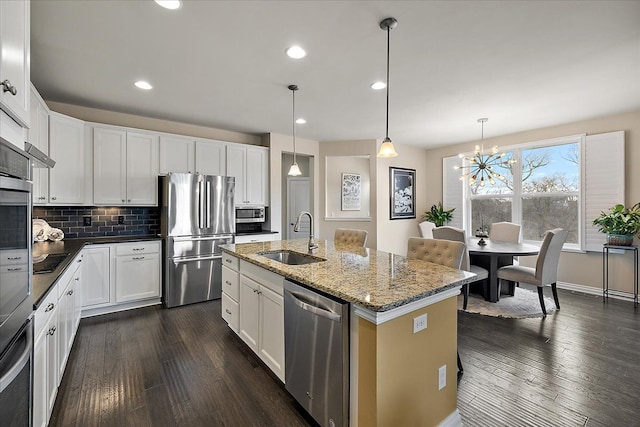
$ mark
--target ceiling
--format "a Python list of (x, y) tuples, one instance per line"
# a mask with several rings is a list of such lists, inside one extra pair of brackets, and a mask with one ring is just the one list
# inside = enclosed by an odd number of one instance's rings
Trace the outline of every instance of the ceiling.
[[(480, 139), (479, 117), (489, 117), (484, 136), (494, 136), (640, 109), (640, 1), (201, 1), (186, 0), (179, 11), (164, 10), (150, 0), (128, 1), (32, 1), (31, 46), (32, 80), (44, 99), (254, 134), (292, 132), (292, 104), (288, 84), (297, 84), (296, 113), (308, 122), (295, 128), (299, 137), (320, 141), (385, 138), (385, 91), (373, 91), (369, 84), (386, 78), (386, 31), (380, 30), (379, 21), (392, 15), (400, 24), (391, 31), (389, 135), (395, 143), (432, 147)], [(286, 47), (299, 43), (307, 52), (305, 59), (293, 60), (284, 55)], [(132, 84), (142, 78), (155, 86), (150, 92), (137, 89)]]

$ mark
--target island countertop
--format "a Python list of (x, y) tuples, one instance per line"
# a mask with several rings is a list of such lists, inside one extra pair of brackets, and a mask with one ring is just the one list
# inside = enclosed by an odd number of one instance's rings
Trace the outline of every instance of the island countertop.
[(416, 259), (368, 248), (343, 245), (336, 246), (333, 241), (315, 240), (319, 247), (313, 250), (312, 255), (326, 259), (326, 261), (303, 265), (289, 265), (274, 261), (258, 254), (265, 251), (289, 250), (302, 253), (308, 253), (306, 239), (223, 245), (222, 250), (239, 258), (328, 294), (358, 305), (375, 312), (384, 312), (462, 285), (474, 281), (476, 274)]

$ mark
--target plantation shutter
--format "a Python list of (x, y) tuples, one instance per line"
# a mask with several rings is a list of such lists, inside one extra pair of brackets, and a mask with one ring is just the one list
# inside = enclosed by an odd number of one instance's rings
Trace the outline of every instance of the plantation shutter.
[(615, 205), (625, 203), (625, 166), (624, 143), (624, 131), (619, 131), (595, 135), (590, 135), (586, 137), (583, 162), (585, 182), (584, 187), (584, 211), (583, 222), (585, 226), (585, 250), (602, 252), (602, 246), (606, 241), (605, 234), (598, 232), (597, 227), (593, 226), (592, 222), (602, 211), (606, 211)]
[(443, 206), (445, 210), (455, 208), (452, 219), (447, 225), (464, 229), (464, 214), (463, 210), (464, 206), (463, 195), (463, 181), (460, 180), (460, 171), (453, 168), (461, 164), (461, 160), (456, 156), (443, 158)]

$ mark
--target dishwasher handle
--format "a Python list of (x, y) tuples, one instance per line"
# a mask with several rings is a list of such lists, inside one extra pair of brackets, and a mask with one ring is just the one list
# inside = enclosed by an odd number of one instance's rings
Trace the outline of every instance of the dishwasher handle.
[(306, 299), (303, 295), (292, 291), (287, 291), (291, 296), (296, 305), (302, 309), (310, 312), (314, 314), (319, 316), (324, 317), (333, 321), (340, 322), (342, 316), (332, 311), (318, 306), (309, 301), (305, 301)]

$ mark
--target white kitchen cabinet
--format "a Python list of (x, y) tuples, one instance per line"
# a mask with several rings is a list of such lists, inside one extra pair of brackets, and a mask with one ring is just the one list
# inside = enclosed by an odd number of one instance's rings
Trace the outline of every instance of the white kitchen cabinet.
[(81, 261), (82, 263), (82, 253), (80, 253), (72, 262), (60, 278), (56, 286), (58, 289), (58, 307), (57, 311), (58, 323), (57, 331), (58, 335), (58, 365), (59, 381), (61, 380), (75, 336), (76, 330), (79, 320), (79, 311), (77, 294), (81, 292), (82, 284), (81, 280), (82, 274)]
[(268, 205), (267, 189), (268, 183), (268, 148), (262, 147), (248, 146), (240, 144), (229, 144), (227, 147), (226, 164), (226, 175), (235, 177), (235, 205)]
[(85, 203), (85, 182), (87, 178), (85, 164), (84, 122), (55, 112), (51, 112), (49, 118), (50, 139), (49, 144), (50, 157), (56, 161), (56, 165), (49, 171), (50, 203), (60, 205)]
[(230, 329), (239, 335), (239, 297), (240, 289), (238, 268), (239, 270), (239, 262), (237, 258), (223, 252), (222, 278), (222, 299), (221, 303), (222, 313), (222, 317), (227, 323)]
[(251, 234), (235, 235), (235, 243), (249, 243), (262, 242), (278, 240), (276, 238), (279, 234), (279, 233), (272, 233), (268, 234)]
[(158, 146), (158, 140), (157, 136), (150, 134), (129, 132), (117, 129), (94, 127), (93, 132), (94, 178), (94, 203), (98, 205), (157, 205)]
[(160, 296), (160, 257), (159, 253), (151, 254), (146, 253), (143, 255), (128, 255), (116, 257), (115, 268), (115, 278), (116, 302), (118, 303), (151, 298)]
[[(33, 85), (31, 85), (30, 116), (30, 128), (28, 131), (27, 141), (33, 145), (45, 154), (49, 155), (49, 110), (46, 104)], [(33, 204), (45, 204), (49, 202), (49, 168), (34, 167), (32, 180), (33, 184)]]
[(58, 294), (57, 285), (53, 286), (34, 314), (34, 363), (33, 370), (34, 385), (33, 408), (33, 425), (39, 427), (47, 426), (56, 397), (59, 377), (58, 372), (58, 305)]
[(195, 171), (200, 174), (215, 175), (226, 175), (226, 149), (227, 143), (220, 141), (201, 139), (195, 139)]
[(110, 290), (110, 245), (102, 245), (98, 246), (92, 246), (86, 247), (82, 250), (83, 258), (83, 278), (84, 276), (82, 295), (82, 307), (89, 307), (107, 304), (111, 303)]
[(170, 172), (191, 173), (195, 172), (195, 142), (194, 138), (166, 135), (160, 135), (159, 174), (166, 174)]
[(267, 270), (244, 261), (240, 261), (239, 280), (239, 323), (238, 334), (245, 342), (281, 380), (285, 381), (284, 362), (284, 330), (283, 277)]
[[(0, 108), (21, 126), (29, 129), (30, 115), (29, 111), (30, 97), (30, 2), (26, 0), (20, 1), (0, 1)], [(3, 125), (0, 132), (4, 138)], [(19, 143), (23, 145), (24, 139)]]

